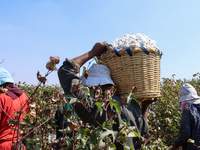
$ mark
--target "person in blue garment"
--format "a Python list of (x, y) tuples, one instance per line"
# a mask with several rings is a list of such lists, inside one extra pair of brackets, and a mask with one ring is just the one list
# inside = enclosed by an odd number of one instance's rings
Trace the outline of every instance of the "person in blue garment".
[[(180, 97), (179, 102), (179, 106), (182, 111), (182, 116), (181, 121), (180, 132), (178, 137), (173, 145), (173, 150), (175, 150), (182, 146), (182, 150), (197, 150), (200, 145), (200, 97), (198, 96), (196, 91), (194, 87), (191, 85), (187, 83), (182, 85), (179, 91), (179, 95)], [(195, 142), (189, 142), (191, 140)]]

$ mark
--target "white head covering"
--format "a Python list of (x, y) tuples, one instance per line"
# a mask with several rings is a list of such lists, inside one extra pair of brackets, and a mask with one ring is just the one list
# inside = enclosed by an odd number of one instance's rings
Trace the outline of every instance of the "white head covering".
[(87, 80), (84, 76), (82, 79), (82, 85), (93, 86), (103, 85), (110, 84), (115, 85), (110, 76), (110, 72), (109, 68), (102, 64), (93, 64), (89, 69), (87, 72), (89, 74)]
[(0, 68), (0, 85), (2, 85), (7, 82), (14, 83), (14, 81), (11, 76), (7, 70), (1, 67)]
[(183, 84), (180, 89), (179, 92), (180, 99), (179, 100), (179, 106), (182, 111), (186, 106), (188, 106), (194, 104), (199, 104), (200, 102), (200, 97), (198, 96), (196, 91), (194, 87), (191, 85), (187, 83), (185, 84)]
[(199, 100), (200, 97), (198, 96), (196, 91), (194, 87), (191, 85), (187, 83), (185, 85), (184, 83), (181, 87), (179, 91), (179, 95), (180, 97), (179, 102), (183, 102), (187, 100), (197, 99), (198, 98)]

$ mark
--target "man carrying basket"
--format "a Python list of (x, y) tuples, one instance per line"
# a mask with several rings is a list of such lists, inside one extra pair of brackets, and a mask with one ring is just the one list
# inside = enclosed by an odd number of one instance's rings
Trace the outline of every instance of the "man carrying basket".
[[(82, 80), (77, 76), (78, 71), (82, 65), (95, 56), (99, 56), (106, 51), (105, 46), (109, 42), (105, 41), (96, 43), (90, 51), (80, 56), (76, 57), (72, 59), (66, 59), (63, 63), (63, 65), (59, 68), (58, 73), (59, 80), (62, 87), (66, 95), (67, 94), (71, 94), (76, 96), (80, 101), (85, 99), (86, 91), (79, 89), (74, 91), (74, 87), (80, 84), (81, 85), (77, 87), (83, 86), (87, 86), (91, 87), (92, 86), (97, 87), (98, 85), (102, 89), (102, 93), (111, 87), (115, 86), (115, 85), (110, 76), (110, 70), (105, 65), (101, 64), (97, 65), (98, 64), (93, 64), (88, 71), (87, 71), (89, 75), (87, 79), (83, 77)], [(121, 112), (115, 120), (116, 124), (113, 125), (113, 130), (118, 131), (119, 126), (123, 123), (120, 122), (124, 119), (127, 121), (130, 126), (135, 126), (140, 136), (147, 134), (148, 130), (147, 118), (148, 106), (154, 101), (146, 101), (141, 103), (141, 107), (134, 101), (130, 103), (130, 105), (124, 104), (119, 95), (115, 95), (111, 97), (116, 100), (120, 103)], [(99, 115), (98, 111), (99, 111), (95, 103), (98, 99), (95, 97), (90, 97), (90, 104), (86, 103), (87, 107), (87, 111), (83, 106), (75, 105), (75, 110), (77, 114), (83, 121), (88, 123), (91, 125), (98, 126), (98, 123), (102, 124), (105, 120), (105, 115)], [(141, 145), (138, 138), (126, 138), (126, 142), (127, 142), (135, 149), (140, 149)], [(119, 143), (115, 143), (117, 149), (122, 150), (124, 146)]]

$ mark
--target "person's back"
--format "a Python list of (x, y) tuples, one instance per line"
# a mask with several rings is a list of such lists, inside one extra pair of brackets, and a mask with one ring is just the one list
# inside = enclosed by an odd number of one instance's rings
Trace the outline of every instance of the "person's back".
[[(181, 122), (180, 130), (178, 138), (176, 139), (174, 144), (173, 145), (173, 150), (179, 149), (177, 148), (180, 146), (182, 146), (182, 150), (197, 150), (200, 145), (200, 97), (198, 96), (196, 91), (194, 87), (191, 85), (187, 83), (182, 85), (179, 91), (179, 97), (180, 95), (179, 102), (179, 107), (182, 111), (182, 115)], [(194, 141), (194, 143), (191, 143), (187, 141), (190, 139)]]
[(11, 150), (14, 141), (15, 143), (17, 139), (17, 132), (11, 128), (17, 128), (17, 124), (12, 126), (9, 125), (8, 122), (11, 118), (17, 122), (19, 116), (15, 117), (15, 112), (18, 111), (22, 110), (22, 112), (21, 117), (20, 115), (21, 122), (24, 115), (24, 113), (23, 112), (28, 113), (28, 109), (29, 103), (27, 95), (23, 92), (14, 86), (13, 82), (14, 82), (10, 75), (5, 69), (0, 67), (0, 88), (5, 92), (1, 92), (0, 95), (0, 150)]
[[(185, 108), (184, 109), (182, 115), (181, 124), (180, 133), (179, 137), (175, 140), (175, 143), (178, 145), (182, 145), (182, 150), (196, 150), (199, 145), (200, 147), (200, 104), (196, 104), (194, 105), (189, 106)], [(186, 142), (189, 140), (187, 139), (191, 139), (195, 141), (195, 143)]]
[[(8, 117), (8, 114), (11, 118), (15, 118), (15, 113), (13, 112), (19, 111), (24, 105), (28, 99), (27, 95), (24, 92), (21, 96), (16, 99), (13, 100), (10, 96), (8, 96), (5, 94), (0, 94), (0, 104), (4, 110), (7, 114), (5, 114), (0, 108), (0, 123), (1, 121), (0, 128), (0, 149), (2, 149), (1, 145), (2, 147), (3, 142), (5, 144), (7, 140), (9, 145), (11, 144), (9, 143), (13, 141), (12, 140), (16, 141), (17, 137), (17, 132), (10, 128), (16, 128), (17, 126), (18, 125), (12, 126), (11, 127), (8, 123), (8, 120), (12, 120)], [(28, 110), (27, 103), (23, 109), (27, 114), (28, 112)], [(25, 117), (24, 116), (23, 112), (21, 115), (21, 118)], [(6, 146), (3, 146), (4, 147)]]

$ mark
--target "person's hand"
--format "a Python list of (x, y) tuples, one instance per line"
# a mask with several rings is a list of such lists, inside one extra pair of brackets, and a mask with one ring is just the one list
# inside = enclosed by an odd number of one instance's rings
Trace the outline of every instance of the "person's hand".
[(94, 45), (92, 49), (93, 50), (91, 50), (88, 52), (87, 52), (84, 54), (74, 58), (72, 60), (78, 64), (80, 68), (85, 62), (86, 62), (95, 56), (99, 56), (103, 53), (107, 51), (105, 47), (106, 43), (107, 44), (109, 43), (106, 41), (102, 42), (99, 42)]
[(109, 43), (106, 41), (103, 42), (97, 42), (93, 47), (91, 51), (90, 50), (91, 55), (95, 56), (99, 56), (103, 53), (107, 51), (105, 48), (105, 45)]
[(145, 105), (148, 106), (152, 103), (160, 99), (158, 98), (154, 98), (151, 100), (145, 100), (141, 102), (141, 105)]

